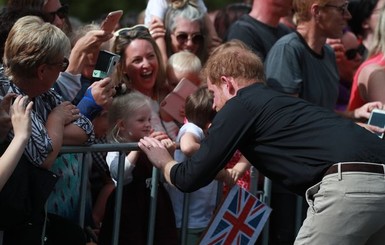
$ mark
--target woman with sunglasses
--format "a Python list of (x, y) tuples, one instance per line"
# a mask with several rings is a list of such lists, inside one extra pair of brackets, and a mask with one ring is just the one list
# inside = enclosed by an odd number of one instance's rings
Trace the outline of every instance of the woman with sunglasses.
[(372, 47), (369, 49), (368, 58), (358, 69), (354, 77), (348, 108), (349, 110), (353, 110), (370, 101), (380, 101), (385, 104), (385, 39), (384, 35), (385, 21), (385, 8), (383, 8), (380, 13), (380, 14), (372, 42)]
[(150, 99), (152, 106), (152, 113), (151, 124), (155, 131), (166, 133), (168, 137), (174, 140), (179, 129), (175, 122), (167, 115), (160, 113), (160, 103), (170, 91), (167, 85), (166, 80), (165, 68), (160, 51), (155, 41), (151, 36), (148, 29), (143, 25), (138, 25), (133, 27), (121, 29), (115, 32), (116, 38), (114, 42), (112, 51), (121, 57), (117, 67), (116, 73), (113, 81), (117, 84), (121, 84), (129, 90), (135, 90), (145, 95)]
[[(61, 97), (52, 87), (60, 73), (66, 69), (69, 63), (67, 57), (70, 51), (70, 41), (62, 31), (55, 26), (50, 24), (35, 16), (26, 16), (18, 20), (9, 33), (5, 46), (4, 59), (5, 74), (9, 77), (0, 76), (2, 96), (9, 92), (28, 96), (30, 100), (34, 102), (31, 114), (32, 120), (32, 133), (24, 151), (24, 155), (28, 163), (44, 169), (52, 169), (57, 162), (58, 155), (62, 145), (78, 145), (93, 142), (93, 129), (90, 121), (80, 114), (76, 106), (67, 101), (63, 101)], [(45, 217), (43, 208), (32, 212), (44, 215), (37, 220), (30, 221), (34, 225), (16, 227), (7, 234), (5, 232), (5, 240), (10, 242), (5, 244), (40, 244)], [(58, 238), (55, 234), (50, 234), (55, 237), (49, 238), (50, 244), (61, 244), (55, 238), (62, 239), (69, 239), (66, 244), (84, 244), (84, 237), (79, 227), (80, 232)], [(64, 219), (56, 215), (49, 214), (49, 221), (46, 229), (52, 228), (56, 221)], [(24, 235), (31, 230), (36, 231), (33, 238)], [(7, 137), (12, 139), (13, 135), (12, 130)], [(68, 224), (73, 224), (69, 221), (64, 220)]]
[(164, 23), (158, 19), (155, 18), (151, 23), (149, 28), (154, 39), (156, 39), (158, 43), (160, 38), (165, 40), (166, 52), (164, 60), (173, 54), (180, 51), (188, 51), (193, 53), (199, 57), (202, 63), (204, 63), (208, 55), (208, 41), (207, 35), (208, 26), (205, 20), (205, 14), (191, 1), (179, 6), (170, 5), (166, 13)]
[(349, 30), (345, 30), (343, 35), (341, 39), (337, 39), (342, 47), (342, 49), (338, 55), (337, 53), (340, 51), (335, 50), (336, 54), (336, 60), (339, 76), (339, 93), (335, 109), (338, 111), (346, 111), (350, 96), (351, 86), (352, 88), (353, 78), (355, 73), (362, 62), (365, 48), (360, 42), (355, 34)]
[[(55, 82), (54, 87), (65, 100), (72, 101), (75, 97), (81, 88), (80, 75), (88, 55), (98, 49), (102, 43), (112, 38), (112, 33), (107, 33), (101, 30), (94, 30), (89, 32), (74, 45), (68, 59), (70, 60), (69, 65), (66, 70), (60, 73), (56, 83)], [(9, 14), (13, 12), (23, 12), (35, 10), (42, 14), (42, 18), (46, 21), (58, 27), (69, 36), (72, 34), (72, 29), (68, 20), (68, 13), (69, 9), (68, 5), (62, 5), (59, 0), (8, 0), (7, 6), (1, 14), (6, 19), (10, 25), (5, 32), (9, 31), (13, 23), (9, 22)], [(15, 21), (18, 16), (14, 16), (13, 19)]]

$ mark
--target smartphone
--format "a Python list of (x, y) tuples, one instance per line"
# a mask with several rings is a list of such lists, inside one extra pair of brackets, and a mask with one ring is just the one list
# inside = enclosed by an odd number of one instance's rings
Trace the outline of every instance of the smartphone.
[[(368, 124), (377, 126), (383, 128), (385, 127), (385, 110), (373, 109), (370, 116), (369, 121), (368, 119)], [(381, 139), (383, 138), (384, 134), (382, 133), (376, 133)]]
[(94, 80), (99, 80), (104, 78), (110, 76), (114, 70), (120, 59), (120, 56), (118, 55), (105, 50), (100, 50), (99, 53), (95, 67), (93, 71), (93, 77), (97, 79)]
[(114, 32), (115, 28), (123, 14), (123, 12), (122, 10), (118, 10), (116, 11), (110, 12), (104, 20), (101, 25), (101, 29), (109, 33), (110, 33)]
[(180, 123), (184, 123), (184, 119), (180, 114), (180, 107), (184, 107), (186, 98), (191, 94), (195, 92), (198, 88), (194, 83), (189, 80), (185, 78), (182, 78), (181, 80), (174, 89), (174, 90), (169, 93), (160, 104), (161, 110), (163, 110)]

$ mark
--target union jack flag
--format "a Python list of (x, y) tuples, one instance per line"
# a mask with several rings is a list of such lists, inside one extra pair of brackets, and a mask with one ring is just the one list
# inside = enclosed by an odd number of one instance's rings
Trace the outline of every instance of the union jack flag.
[(199, 244), (206, 245), (241, 245), (254, 244), (256, 241), (259, 235), (271, 212), (271, 208), (267, 206), (246, 190), (235, 185), (228, 194), (221, 207), (212, 221), (208, 229)]

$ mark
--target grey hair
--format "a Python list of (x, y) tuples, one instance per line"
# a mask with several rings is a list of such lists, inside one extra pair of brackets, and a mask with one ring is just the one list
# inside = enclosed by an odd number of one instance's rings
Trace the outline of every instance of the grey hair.
[(186, 19), (192, 22), (197, 20), (200, 24), (203, 29), (203, 24), (204, 14), (195, 6), (190, 4), (186, 4), (183, 8), (170, 8), (168, 9), (165, 23), (166, 23), (166, 30), (170, 33), (174, 31), (176, 27), (176, 23), (175, 19), (180, 18)]

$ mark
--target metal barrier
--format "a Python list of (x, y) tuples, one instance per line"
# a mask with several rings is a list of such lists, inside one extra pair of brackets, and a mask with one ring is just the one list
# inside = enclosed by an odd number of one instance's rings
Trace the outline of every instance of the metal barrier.
[[(91, 152), (100, 152), (119, 151), (118, 180), (116, 186), (115, 206), (113, 229), (112, 245), (118, 245), (121, 208), (123, 185), (124, 165), (126, 153), (124, 152), (135, 150), (140, 150), (137, 143), (122, 143), (118, 144), (95, 144), (88, 146), (62, 146), (60, 153), (81, 153), (82, 157), (79, 162), (81, 165), (81, 182), (79, 208), (79, 225), (84, 228), (88, 175), (88, 171), (92, 163)], [(147, 244), (152, 245), (154, 237), (155, 220), (157, 197), (159, 174), (159, 171), (155, 168), (153, 168), (151, 187), (151, 196), (149, 227), (147, 237)], [(263, 191), (258, 191), (258, 171), (252, 166), (250, 175), (251, 183), (250, 188), (250, 192), (255, 195), (258, 195), (262, 202), (263, 202), (270, 206), (271, 185), (271, 181), (265, 177)], [(268, 245), (269, 231), (269, 222), (267, 222), (262, 233), (262, 245)], [(185, 221), (181, 232), (182, 236), (182, 241), (181, 245), (184, 245), (186, 240), (185, 238), (187, 226)], [(188, 208), (184, 205), (183, 212), (184, 212), (183, 216), (187, 217)], [(188, 195), (186, 195), (186, 199), (188, 200)]]

